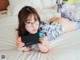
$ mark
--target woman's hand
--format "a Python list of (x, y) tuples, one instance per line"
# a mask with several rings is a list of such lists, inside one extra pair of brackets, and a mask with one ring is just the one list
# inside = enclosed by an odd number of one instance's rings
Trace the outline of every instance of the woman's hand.
[[(49, 42), (48, 43), (47, 36), (44, 35), (42, 38), (40, 38), (40, 42), (41, 42), (40, 44), (38, 44), (38, 46), (41, 52), (45, 53), (48, 52), (50, 50), (49, 44), (48, 44)], [(41, 44), (41, 43), (43, 43)]]
[(47, 36), (44, 35), (43, 37), (39, 39), (40, 41), (43, 45), (47, 45), (48, 43)]
[(44, 35), (41, 39), (40, 37), (40, 42), (50, 50), (52, 48), (50, 44), (52, 42), (48, 41), (48, 40), (47, 36)]
[(17, 42), (17, 48), (20, 48), (25, 46), (26, 45), (22, 42)]
[(21, 51), (28, 51), (32, 49), (30, 47), (26, 47), (24, 43), (21, 41), (21, 37), (19, 37), (17, 43), (17, 49)]
[(21, 37), (19, 37), (17, 41), (17, 48), (21, 48), (22, 47), (26, 45), (21, 41)]

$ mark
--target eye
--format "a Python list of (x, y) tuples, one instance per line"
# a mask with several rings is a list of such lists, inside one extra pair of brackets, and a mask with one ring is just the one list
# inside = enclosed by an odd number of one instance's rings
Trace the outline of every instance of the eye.
[(30, 22), (26, 22), (28, 24), (32, 24)]
[(38, 18), (35, 18), (35, 21), (38, 21)]

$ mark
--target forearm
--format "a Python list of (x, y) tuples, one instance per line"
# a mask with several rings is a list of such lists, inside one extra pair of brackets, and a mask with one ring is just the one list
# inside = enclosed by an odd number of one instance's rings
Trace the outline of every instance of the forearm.
[(39, 45), (38, 43), (38, 48), (39, 46), (40, 51), (45, 53), (49, 51), (49, 49), (44, 45), (40, 43)]

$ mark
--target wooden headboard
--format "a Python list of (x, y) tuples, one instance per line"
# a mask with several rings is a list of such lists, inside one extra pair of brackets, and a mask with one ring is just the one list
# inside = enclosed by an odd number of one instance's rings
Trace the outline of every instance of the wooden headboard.
[(7, 8), (7, 7), (9, 4), (8, 0), (0, 0), (0, 11), (8, 9)]

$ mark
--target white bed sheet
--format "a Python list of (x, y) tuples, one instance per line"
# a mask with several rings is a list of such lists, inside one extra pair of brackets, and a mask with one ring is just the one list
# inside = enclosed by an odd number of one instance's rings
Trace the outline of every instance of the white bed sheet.
[[(70, 34), (65, 34), (62, 39), (62, 36), (61, 37), (60, 36), (61, 40), (57, 42), (54, 44), (54, 48), (52, 50), (45, 54), (37, 51), (24, 52), (16, 50), (17, 49), (5, 50), (1, 50), (0, 53), (1, 54), (5, 55), (4, 54), (6, 55), (6, 60), (80, 60), (80, 29), (75, 31), (68, 33)], [(67, 37), (64, 37), (65, 36)]]
[[(6, 56), (6, 60), (80, 60), (80, 29), (73, 31), (65, 34), (61, 36), (54, 42), (49, 45), (52, 46), (51, 52), (50, 50), (49, 52), (45, 54), (38, 51), (37, 51), (33, 50), (35, 51), (26, 52), (18, 51), (16, 48), (12, 49), (0, 50), (0, 55), (3, 54), (7, 55)], [(18, 24), (17, 16), (10, 16), (12, 17), (8, 16), (10, 17), (5, 17), (5, 18), (0, 20), (0, 25), (3, 25), (1, 26), (6, 25), (8, 26), (9, 25), (14, 25), (15, 29), (16, 28), (18, 27), (17, 23)], [(12, 43), (9, 43), (10, 46)], [(14, 46), (15, 48), (15, 45)]]

